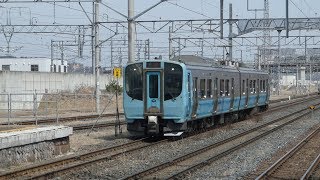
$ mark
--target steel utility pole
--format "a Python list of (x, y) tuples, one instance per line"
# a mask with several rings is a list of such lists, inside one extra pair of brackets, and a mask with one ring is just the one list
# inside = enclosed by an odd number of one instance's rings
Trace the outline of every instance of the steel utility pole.
[(135, 16), (134, 15), (134, 0), (128, 0), (128, 63), (130, 63), (134, 62), (135, 58), (135, 44), (136, 38), (135, 25), (135, 21), (136, 19), (152, 9), (157, 6), (163, 2), (168, 1), (166, 0), (161, 0), (157, 3), (144, 11)]
[(223, 17), (224, 19), (223, 12), (224, 4), (224, 0), (220, 0), (220, 38), (223, 39)]
[(100, 89), (100, 81), (99, 83), (100, 75), (100, 54), (99, 35), (99, 24), (98, 26), (99, 20), (99, 0), (97, 0), (94, 4), (95, 13), (94, 16), (94, 34), (95, 32), (94, 39), (95, 39), (94, 44), (94, 50), (95, 68), (95, 87), (96, 105), (96, 112), (99, 113), (100, 113), (100, 94), (101, 96)]
[(280, 63), (281, 56), (280, 58), (280, 48), (281, 44), (280, 39), (281, 41), (280, 37), (281, 39), (281, 30), (277, 30), (278, 32), (278, 68), (277, 66), (278, 71), (278, 75), (277, 80), (278, 78), (277, 82), (278, 80), (277, 87), (278, 85), (277, 94), (280, 95), (280, 75), (281, 77), (280, 71), (281, 73), (280, 65), (281, 61)]
[(233, 34), (232, 23), (233, 25), (232, 18), (233, 18), (232, 15), (233, 11), (232, 13), (232, 5), (230, 2), (229, 7), (229, 60), (231, 61), (233, 59), (233, 55), (232, 50), (233, 52), (233, 48), (232, 45), (233, 47), (232, 38)]
[(128, 0), (128, 63), (130, 63), (134, 62), (135, 56), (135, 44), (136, 36), (135, 27), (135, 23), (133, 17), (134, 19), (134, 0)]

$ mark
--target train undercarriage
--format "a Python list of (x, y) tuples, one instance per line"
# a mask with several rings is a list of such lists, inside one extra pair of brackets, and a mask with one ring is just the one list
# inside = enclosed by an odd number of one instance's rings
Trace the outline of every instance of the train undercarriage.
[(137, 120), (132, 123), (127, 123), (127, 128), (129, 132), (132, 136), (181, 136), (182, 134), (189, 133), (197, 132), (205, 129), (215, 127), (213, 126), (228, 124), (244, 120), (251, 116), (257, 113), (265, 111), (268, 109), (268, 105), (257, 107), (255, 108), (247, 109), (235, 112), (226, 113), (224, 114), (214, 115), (210, 117), (203, 118), (190, 120), (184, 123), (175, 123), (171, 120), (165, 120), (160, 117), (156, 116), (149, 116), (145, 119), (141, 120)]

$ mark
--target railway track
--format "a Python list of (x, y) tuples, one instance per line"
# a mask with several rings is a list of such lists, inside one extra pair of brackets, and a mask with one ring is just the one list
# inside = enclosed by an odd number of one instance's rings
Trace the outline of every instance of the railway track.
[(320, 166), (319, 168), (320, 160), (320, 153), (314, 160), (307, 170), (301, 178), (302, 180), (313, 179), (319, 179), (320, 177)]
[(47, 178), (45, 179), (56, 177), (70, 171), (77, 170), (82, 167), (86, 166), (103, 161), (108, 160), (112, 160), (121, 155), (126, 154), (159, 144), (167, 142), (168, 140), (164, 139), (157, 141), (152, 140), (154, 139), (144, 138), (145, 139), (136, 140), (129, 143), (124, 144), (108, 148), (101, 149), (94, 151), (76, 155), (73, 155), (66, 157), (52, 160), (48, 162), (39, 163), (31, 166), (12, 170), (2, 174), (0, 174), (0, 180), (10, 179), (14, 179), (18, 177), (21, 179), (32, 179)]
[[(84, 153), (79, 155), (74, 155), (62, 158), (52, 160), (49, 162), (44, 162), (27, 167), (18, 169), (12, 170), (0, 175), (0, 179), (9, 179), (17, 177), (21, 177), (22, 179), (41, 178), (55, 177), (69, 172), (76, 171), (81, 167), (90, 165), (101, 161), (110, 160), (121, 155), (134, 152), (139, 151), (144, 148), (153, 146), (158, 144), (163, 143), (168, 140), (163, 140), (156, 142), (146, 142), (144, 138), (144, 140), (139, 140), (126, 144), (109, 148), (101, 149), (96, 151)], [(272, 124), (276, 122), (276, 120), (271, 122), (253, 129), (250, 131), (256, 131), (263, 126), (265, 127)], [(251, 132), (245, 132), (238, 135), (238, 136), (248, 134)], [(225, 142), (233, 140), (229, 138)], [(214, 146), (219, 146), (219, 144), (215, 144)], [(300, 110), (302, 111), (296, 113), (300, 113), (305, 110)], [(220, 141), (220, 145), (224, 144)], [(281, 119), (287, 118), (286, 116)], [(236, 140), (236, 137), (232, 138)]]
[(320, 151), (319, 148), (320, 144), (319, 140), (320, 136), (320, 126), (300, 142), (293, 148), (272, 165), (256, 178), (256, 180), (265, 179), (300, 179), (298, 178), (304, 179), (308, 179), (316, 167), (319, 163), (319, 155)]
[[(285, 126), (290, 124), (303, 117), (309, 114), (310, 110), (306, 108), (264, 124), (244, 132), (229, 138), (213, 144), (207, 146), (198, 150), (169, 161), (159, 165), (133, 175), (127, 177), (124, 179), (141, 179), (139, 178), (151, 179), (155, 178), (162, 179), (182, 179), (189, 174), (218, 160), (226, 156), (231, 153), (236, 151), (276, 131)], [(281, 124), (278, 124), (283, 121), (285, 121)]]
[[(59, 117), (58, 121), (57, 118), (41, 119), (36, 120), (22, 121), (18, 121), (12, 123), (15, 125), (33, 125), (37, 123), (38, 124), (47, 124), (59, 122), (65, 122), (76, 121), (88, 119), (92, 119), (102, 117), (114, 117), (118, 114), (114, 113), (109, 113), (111, 114), (104, 114), (100, 115), (96, 114), (90, 115), (77, 116), (63, 117)], [(0, 123), (0, 125), (8, 125), (8, 123)], [(123, 116), (124, 114), (125, 113), (120, 113), (120, 116)]]
[[(298, 99), (294, 101), (290, 101), (283, 104), (277, 105), (274, 106), (269, 108), (267, 112), (271, 112), (282, 109), (295, 105), (302, 103), (307, 102), (311, 100), (315, 100), (319, 98), (319, 96), (317, 95), (312, 95), (314, 96), (310, 96), (307, 98)], [(279, 101), (275, 102), (276, 103)]]
[[(72, 128), (73, 126), (73, 130), (76, 131), (90, 129), (93, 127), (96, 128), (100, 128), (111, 127), (117, 125), (117, 123), (115, 122), (106, 122), (108, 123), (103, 123), (91, 124), (75, 125), (71, 125)], [(120, 121), (119, 125), (124, 125), (127, 123), (124, 121)]]

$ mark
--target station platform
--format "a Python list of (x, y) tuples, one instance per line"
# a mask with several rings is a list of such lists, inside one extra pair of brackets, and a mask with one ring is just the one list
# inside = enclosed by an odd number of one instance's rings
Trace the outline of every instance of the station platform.
[(48, 158), (51, 158), (57, 155), (64, 154), (70, 150), (69, 137), (73, 132), (72, 127), (62, 126), (22, 126), (14, 125), (12, 126), (0, 126), (0, 168), (3, 168), (25, 162), (32, 162), (44, 160)]

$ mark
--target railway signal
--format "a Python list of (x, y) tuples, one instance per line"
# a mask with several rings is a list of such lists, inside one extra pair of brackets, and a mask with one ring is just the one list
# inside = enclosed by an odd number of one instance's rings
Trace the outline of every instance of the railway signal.
[(113, 72), (114, 77), (119, 78), (121, 77), (121, 68), (115, 68), (114, 67)]

